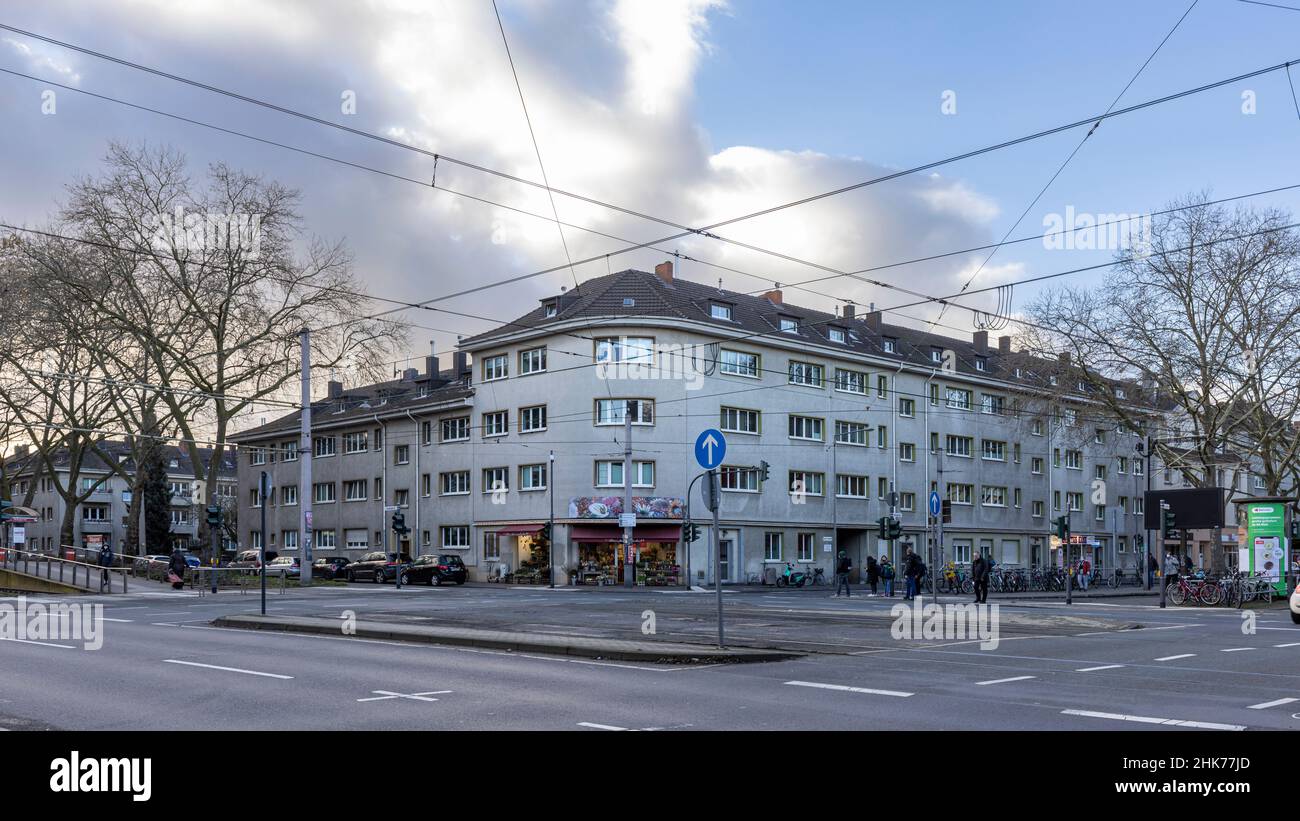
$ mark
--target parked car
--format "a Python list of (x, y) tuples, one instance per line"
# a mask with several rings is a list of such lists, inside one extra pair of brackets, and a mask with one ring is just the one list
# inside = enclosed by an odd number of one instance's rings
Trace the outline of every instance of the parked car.
[(290, 577), (299, 577), (301, 570), (300, 558), (284, 556), (286, 557), (278, 557), (268, 562), (266, 566), (266, 573), (271, 576), (286, 575)]
[(326, 558), (316, 559), (313, 563), (313, 576), (319, 575), (322, 579), (342, 579), (347, 577), (346, 569), (352, 562), (346, 557), (337, 556)]
[(418, 557), (402, 572), (402, 584), (424, 583), (430, 585), (439, 585), (446, 583), (465, 584), (468, 576), (467, 570), (460, 556), (449, 554), (427, 554)]
[(170, 560), (170, 556), (159, 554), (154, 554), (136, 557), (133, 563), (133, 573), (140, 574), (147, 573), (151, 566), (156, 570), (161, 566), (166, 566)]
[(411, 563), (411, 557), (403, 552), (399, 557), (397, 553), (372, 552), (364, 555), (357, 561), (349, 564), (346, 571), (348, 580), (352, 582), (360, 580), (368, 580), (377, 583), (383, 583), (395, 579), (399, 561), (404, 568)]
[(201, 557), (190, 554), (184, 554), (184, 558), (188, 567), (194, 568), (202, 566), (203, 563)]
[(1293, 623), (1300, 624), (1300, 581), (1298, 581), (1296, 587), (1292, 592), (1289, 598), (1289, 609)]
[(229, 565), (230, 568), (241, 569), (258, 569), (261, 565), (261, 554), (259, 550), (245, 550), (239, 552), (234, 559)]

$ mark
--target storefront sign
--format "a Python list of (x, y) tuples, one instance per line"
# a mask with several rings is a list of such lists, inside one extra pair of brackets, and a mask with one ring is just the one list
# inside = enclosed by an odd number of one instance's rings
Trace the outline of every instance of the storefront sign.
[[(624, 513), (622, 496), (606, 496), (604, 497), (575, 497), (570, 500), (568, 514), (570, 518), (600, 519), (618, 519)], [(632, 500), (635, 516), (639, 518), (660, 519), (682, 519), (684, 510), (684, 500), (678, 497), (639, 497), (633, 496)]]

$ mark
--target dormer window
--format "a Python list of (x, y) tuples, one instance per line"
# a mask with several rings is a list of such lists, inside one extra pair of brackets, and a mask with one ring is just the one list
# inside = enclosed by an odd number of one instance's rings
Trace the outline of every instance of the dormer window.
[(797, 319), (788, 317), (780, 317), (779, 322), (780, 331), (787, 333), (797, 334), (799, 330)]
[(937, 363), (942, 361), (942, 350), (938, 348), (932, 348), (930, 357), (932, 362), (936, 362)]
[(892, 338), (884, 338), (882, 341), (884, 353), (897, 353), (897, 341)]
[(1053, 385), (1057, 385), (1057, 377), (1054, 375), (1049, 375), (1049, 384), (1055, 386)]
[(1023, 372), (1021, 368), (1017, 367), (1014, 372), (1016, 378), (1022, 378)]
[(710, 314), (712, 318), (721, 320), (732, 321), (732, 307), (729, 305), (715, 302), (710, 304)]
[(829, 339), (834, 342), (841, 343), (846, 343), (846, 332), (844, 328), (830, 327), (828, 333)]
[(1122, 400), (1126, 398), (1126, 393), (1124, 389), (1120, 388), (1115, 388), (1115, 397)]
[(544, 316), (547, 318), (552, 318), (556, 316), (558, 312), (558, 304), (556, 300), (551, 300), (544, 303)]
[(1082, 392), (1086, 390), (1085, 384), (1082, 380), (1078, 380), (1076, 384), (1078, 390)]
[(983, 358), (976, 358), (975, 363), (976, 370), (983, 372), (987, 370), (986, 364), (986, 360)]

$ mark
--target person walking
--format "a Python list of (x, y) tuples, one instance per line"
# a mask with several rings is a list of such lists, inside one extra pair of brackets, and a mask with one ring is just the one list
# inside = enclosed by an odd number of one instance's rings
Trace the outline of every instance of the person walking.
[(1154, 554), (1148, 554), (1148, 563), (1147, 572), (1148, 580), (1147, 587), (1150, 588), (1154, 586), (1155, 582), (1155, 577), (1159, 567), (1157, 560)]
[(879, 561), (880, 575), (884, 583), (885, 595), (892, 598), (894, 595), (894, 590), (895, 570), (888, 556), (882, 554)]
[(909, 548), (904, 559), (905, 592), (904, 599), (913, 600), (917, 594), (921, 572), (921, 563), (919, 557)]
[(1091, 565), (1088, 559), (1085, 558), (1080, 562), (1078, 579), (1079, 583), (1079, 588), (1081, 592), (1086, 592), (1090, 581)]
[(109, 543), (105, 541), (98, 555), (98, 563), (101, 568), (100, 592), (111, 591), (111, 587), (110, 574), (108, 568), (113, 567), (115, 563), (114, 554)]
[(870, 596), (877, 596), (877, 587), (880, 576), (880, 566), (875, 557), (868, 555), (866, 562), (866, 571), (868, 584), (870, 588)]
[(183, 590), (185, 574), (187, 570), (187, 563), (183, 554), (179, 547), (173, 549), (168, 566), (168, 580), (171, 581), (173, 589), (178, 590)]
[(1164, 585), (1166, 588), (1171, 584), (1176, 583), (1179, 577), (1180, 563), (1173, 551), (1169, 551), (1166, 555), (1165, 566), (1165, 574)]
[(973, 561), (971, 571), (974, 585), (975, 603), (985, 603), (987, 598), (989, 570), (989, 564), (978, 550)]
[(840, 589), (843, 589), (845, 597), (851, 597), (851, 592), (849, 582), (849, 577), (852, 567), (852, 563), (846, 551), (841, 550), (838, 555), (838, 559), (836, 568), (837, 584), (835, 597), (840, 597)]

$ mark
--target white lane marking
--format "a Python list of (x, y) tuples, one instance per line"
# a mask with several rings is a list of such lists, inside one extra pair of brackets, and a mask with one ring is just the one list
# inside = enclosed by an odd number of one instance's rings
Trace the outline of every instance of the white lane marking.
[(127, 619), (121, 619), (104, 617), (96, 617), (96, 621), (108, 622), (123, 623), (133, 623), (133, 620)]
[(1288, 697), (1289, 698), (1283, 698), (1272, 701), (1249, 706), (1247, 709), (1259, 710), (1282, 705), (1298, 701), (1300, 699)]
[(163, 663), (169, 663), (245, 674), (287, 680), (293, 679), (293, 676), (229, 667), (206, 664), (194, 662), (172, 659), (163, 659)]
[(1076, 672), (1088, 672), (1120, 668), (1125, 666), (1121, 664), (1111, 664), (1107, 665), (1104, 665), (1077, 669)]
[(1068, 709), (1062, 711), (1061, 714), (1144, 723), (1217, 730), (1242, 731), (1247, 728), (1243, 725), (1221, 724), (1209, 722), (1190, 721), (1131, 715), (1083, 710)]
[(576, 725), (589, 728), (612, 731), (627, 731), (629, 728), (586, 722), (580, 722)]
[(898, 697), (910, 697), (915, 693), (907, 692), (848, 686), (823, 683), (800, 681), (786, 681), (786, 685), (806, 687), (857, 693)]
[(374, 690), (370, 692), (377, 694), (376, 697), (360, 698), (355, 700), (358, 702), (369, 702), (382, 700), (399, 699), (409, 699), (427, 702), (436, 702), (440, 699), (429, 697), (434, 695), (448, 694), (453, 692), (449, 690), (421, 692), (419, 693), (405, 694), (384, 690)]
[(979, 682), (976, 683), (977, 686), (983, 686), (1032, 679), (1036, 678), (1036, 676), (1026, 675), (1024, 676), (1019, 676)]
[(1186, 654), (1181, 654), (1157, 658), (1153, 660), (1155, 661), (1161, 662), (1193, 657), (1197, 654), (1191, 653)]
[(1286, 643), (1274, 645), (1274, 647), (1279, 648), (1284, 648), (1291, 647), (1300, 646), (1300, 643)]
[(77, 649), (72, 645), (67, 645), (40, 641), (12, 638), (0, 638), (0, 640), (37, 645), (70, 649)]
[(1234, 652), (1252, 650), (1257, 649), (1252, 647), (1240, 647), (1236, 648), (1226, 648), (1219, 650), (1222, 652)]
[(1153, 627), (1145, 627), (1138, 628), (1144, 631), (1164, 630), (1175, 629), (1182, 629), (1196, 627), (1207, 626), (1204, 624), (1182, 624), (1178, 625), (1173, 625)]

